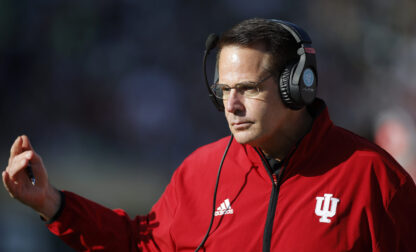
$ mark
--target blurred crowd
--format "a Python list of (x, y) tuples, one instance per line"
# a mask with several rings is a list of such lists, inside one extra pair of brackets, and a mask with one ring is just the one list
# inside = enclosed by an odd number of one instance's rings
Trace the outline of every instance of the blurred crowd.
[[(85, 1), (19, 0), (0, 0), (0, 157), (4, 168), (7, 162), (10, 145), (19, 134), (28, 134), (37, 151), (41, 154), (50, 173), (51, 180), (58, 188), (71, 190), (113, 207), (122, 207), (134, 214), (145, 213), (161, 194), (173, 171), (188, 154), (199, 146), (229, 134), (223, 115), (217, 112), (208, 99), (202, 76), (202, 57), (206, 36), (212, 32), (220, 33), (241, 20), (252, 17), (276, 18), (291, 21), (303, 27), (311, 36), (317, 52), (319, 79), (319, 96), (326, 101), (334, 122), (377, 143), (389, 152), (416, 178), (416, 138), (415, 134), (416, 102), (416, 2), (411, 0), (317, 1), (227, 0), (219, 1), (161, 0), (149, 1), (117, 0)], [(5, 190), (0, 190), (0, 251), (66, 251), (64, 247), (47, 232), (33, 213), (9, 199)], [(212, 73), (215, 57), (211, 56), (208, 62)], [(23, 235), (26, 239), (25, 243), (20, 242)]]

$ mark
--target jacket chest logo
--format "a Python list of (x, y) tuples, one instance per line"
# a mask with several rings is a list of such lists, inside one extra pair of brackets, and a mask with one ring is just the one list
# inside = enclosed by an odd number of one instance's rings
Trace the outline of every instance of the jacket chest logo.
[(219, 216), (229, 214), (233, 214), (234, 212), (230, 204), (230, 202), (228, 198), (223, 201), (225, 202), (222, 202), (215, 212), (215, 216)]
[(324, 194), (324, 196), (322, 197), (316, 197), (316, 202), (315, 213), (316, 215), (321, 217), (318, 222), (327, 223), (331, 223), (331, 221), (329, 218), (333, 217), (336, 213), (337, 205), (340, 200), (337, 198), (332, 198), (333, 194)]

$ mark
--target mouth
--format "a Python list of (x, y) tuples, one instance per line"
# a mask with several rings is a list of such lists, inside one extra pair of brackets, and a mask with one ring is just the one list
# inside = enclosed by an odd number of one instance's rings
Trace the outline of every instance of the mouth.
[(234, 128), (236, 130), (243, 130), (249, 128), (253, 123), (249, 121), (243, 121), (239, 122), (232, 122), (231, 124), (232, 128)]

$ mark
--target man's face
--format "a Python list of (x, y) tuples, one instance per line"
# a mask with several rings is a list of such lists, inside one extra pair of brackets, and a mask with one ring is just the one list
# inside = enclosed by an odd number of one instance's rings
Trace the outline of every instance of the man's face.
[[(261, 147), (273, 145), (273, 141), (279, 141), (279, 137), (288, 129), (287, 120), (291, 115), (291, 111), (283, 105), (278, 89), (277, 84), (273, 78), (269, 78), (260, 85), (260, 93), (255, 97), (248, 98), (232, 88), (228, 99), (224, 100), (225, 114), (227, 120), (231, 131), (238, 143), (249, 144), (256, 147)], [(237, 83), (250, 82), (257, 82), (271, 74), (265, 70), (269, 68), (269, 60), (270, 56), (260, 44), (249, 48), (235, 45), (229, 45), (222, 48), (219, 59), (218, 69), (219, 71), (219, 83), (228, 85), (233, 88)]]

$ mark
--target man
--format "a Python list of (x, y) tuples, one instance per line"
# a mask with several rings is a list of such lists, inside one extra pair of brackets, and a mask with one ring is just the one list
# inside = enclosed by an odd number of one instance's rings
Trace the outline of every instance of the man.
[[(198, 149), (187, 158), (175, 172), (166, 190), (147, 216), (139, 216), (131, 220), (123, 210), (111, 210), (69, 192), (59, 192), (50, 185), (40, 157), (34, 152), (26, 136), (19, 137), (12, 146), (9, 164), (2, 175), (5, 186), (12, 196), (35, 209), (48, 223), (48, 228), (75, 249), (82, 251), (193, 251), (200, 248), (212, 251), (416, 251), (416, 214), (416, 186), (410, 177), (385, 151), (348, 131), (332, 124), (324, 101), (313, 98), (316, 91), (316, 70), (314, 66), (314, 50), (310, 47), (307, 34), (295, 25), (277, 20), (251, 19), (244, 21), (222, 35), (219, 42), (218, 63), (219, 79), (212, 88), (217, 103), (223, 107), (232, 135)], [(33, 187), (24, 172), (30, 162), (37, 181)], [(216, 175), (220, 166), (221, 174)]]

